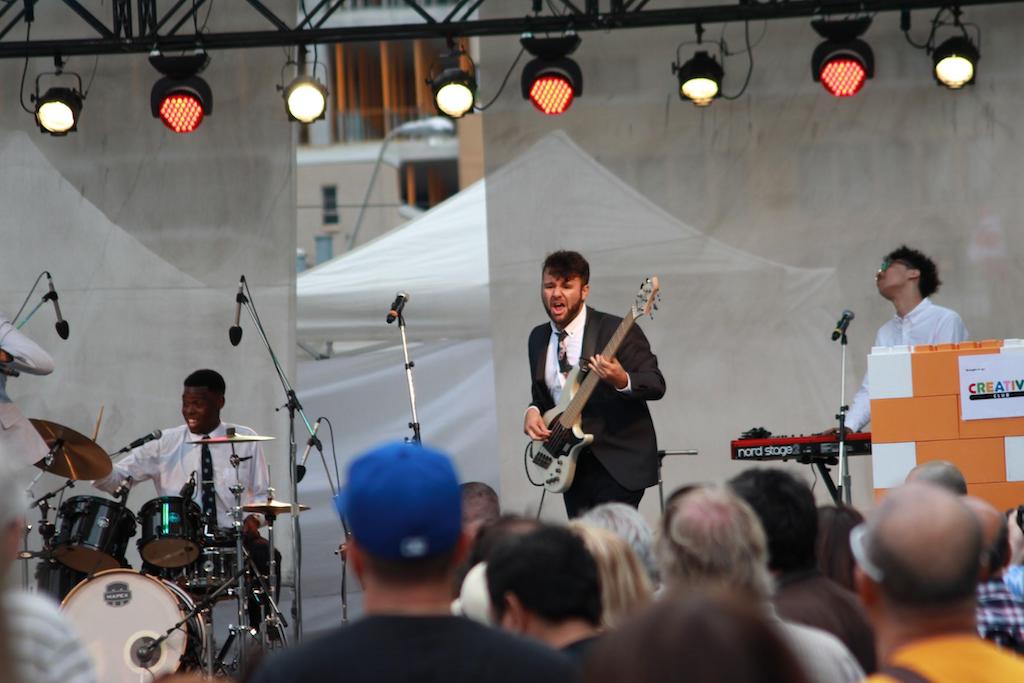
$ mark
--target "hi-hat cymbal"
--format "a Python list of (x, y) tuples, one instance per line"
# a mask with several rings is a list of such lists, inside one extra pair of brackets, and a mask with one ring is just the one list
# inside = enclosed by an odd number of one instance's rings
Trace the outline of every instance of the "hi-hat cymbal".
[[(242, 509), (247, 512), (260, 513), (266, 515), (278, 515), (291, 513), (292, 509), (292, 504), (275, 499), (271, 500), (258, 502), (243, 505)], [(300, 512), (311, 509), (308, 505), (300, 504), (298, 507)]]
[(35, 466), (53, 474), (74, 480), (91, 480), (106, 477), (112, 470), (112, 463), (106, 452), (90, 438), (74, 430), (54, 422), (38, 419), (30, 419), (32, 423), (46, 444), (53, 452), (52, 462), (47, 467), (45, 459), (38, 461)]
[(245, 434), (231, 432), (221, 436), (216, 436), (188, 441), (189, 444), (225, 444), (255, 442), (274, 440), (277, 437)]

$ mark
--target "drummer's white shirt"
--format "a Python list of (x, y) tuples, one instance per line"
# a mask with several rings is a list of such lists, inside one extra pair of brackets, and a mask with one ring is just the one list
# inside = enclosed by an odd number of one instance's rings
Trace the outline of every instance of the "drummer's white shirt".
[[(124, 458), (115, 464), (110, 475), (92, 483), (101, 490), (112, 493), (129, 475), (133, 478), (133, 485), (146, 480), (152, 480), (159, 496), (178, 496), (182, 487), (187, 483), (192, 472), (196, 473), (196, 489), (192, 498), (202, 507), (201, 445), (186, 443), (201, 438), (205, 434), (191, 434), (185, 424), (164, 430), (161, 437), (129, 452)], [(234, 448), (240, 458), (252, 458), (239, 463), (239, 479), (244, 488), (241, 498), (242, 504), (266, 500), (269, 483), (268, 468), (259, 442), (234, 444)], [(227, 444), (210, 444), (214, 470), (218, 526), (229, 529), (233, 522), (230, 511), (234, 506), (234, 495), (229, 488), (236, 482), (235, 471), (230, 462), (232, 447)], [(221, 422), (209, 435), (224, 436), (228, 428), (234, 428), (238, 434), (256, 434), (251, 428)]]

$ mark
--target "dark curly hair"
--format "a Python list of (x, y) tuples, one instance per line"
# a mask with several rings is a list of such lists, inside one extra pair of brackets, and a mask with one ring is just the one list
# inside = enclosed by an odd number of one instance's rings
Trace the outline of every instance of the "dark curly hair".
[(920, 272), (919, 287), (922, 297), (927, 297), (937, 292), (942, 283), (938, 275), (938, 269), (934, 261), (919, 251), (902, 244), (899, 248), (889, 253), (885, 258), (890, 261), (901, 261), (909, 264)]
[(569, 279), (578, 275), (584, 285), (589, 283), (590, 270), (588, 261), (578, 252), (565, 250), (561, 250), (549, 254), (544, 261), (541, 272), (547, 272), (558, 278)]

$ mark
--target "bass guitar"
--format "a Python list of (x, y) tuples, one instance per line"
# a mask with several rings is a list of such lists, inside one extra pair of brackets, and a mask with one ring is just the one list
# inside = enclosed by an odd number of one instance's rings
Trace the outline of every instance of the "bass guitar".
[[(551, 433), (547, 440), (533, 440), (527, 446), (524, 454), (527, 477), (534, 486), (543, 486), (552, 493), (563, 493), (572, 485), (579, 453), (593, 442), (593, 435), (584, 433), (581, 424), (581, 414), (601, 378), (590, 372), (586, 359), (581, 359), (579, 365), (571, 370), (567, 378), (558, 404), (542, 416)], [(633, 304), (600, 354), (606, 358), (615, 357), (624, 339), (639, 317), (653, 314), (659, 299), (659, 284), (657, 276), (645, 279)]]

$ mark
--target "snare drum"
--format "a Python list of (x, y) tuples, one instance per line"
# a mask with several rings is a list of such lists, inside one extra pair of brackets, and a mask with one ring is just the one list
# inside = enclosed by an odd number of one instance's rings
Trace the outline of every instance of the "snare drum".
[(174, 496), (165, 496), (147, 502), (141, 509), (139, 515), (141, 534), (138, 544), (141, 556), (147, 562), (158, 567), (169, 568), (183, 567), (194, 562), (199, 555), (199, 541), (202, 515), (199, 506), (192, 500)]
[[(235, 546), (211, 546), (203, 547), (196, 562), (189, 567), (184, 581), (187, 589), (191, 594), (198, 596), (204, 596), (216, 590), (226, 581), (234, 576), (236, 572), (236, 561), (237, 555)], [(218, 599), (231, 598), (231, 594), (226, 591), (218, 595)]]
[(133, 513), (117, 501), (93, 496), (75, 496), (67, 500), (60, 508), (60, 524), (59, 531), (54, 540), (53, 556), (60, 562), (80, 572), (93, 573), (104, 570), (119, 568), (125, 565), (125, 553), (129, 540), (136, 532), (136, 519)]
[(205, 648), (206, 626), (199, 615), (195, 615), (146, 656), (140, 649), (160, 638), (194, 608), (193, 600), (176, 585), (126, 569), (116, 569), (99, 573), (75, 587), (62, 603), (62, 609), (76, 628), (94, 663), (98, 680), (108, 683), (136, 683), (155, 679), (178, 670), (201, 667)]

